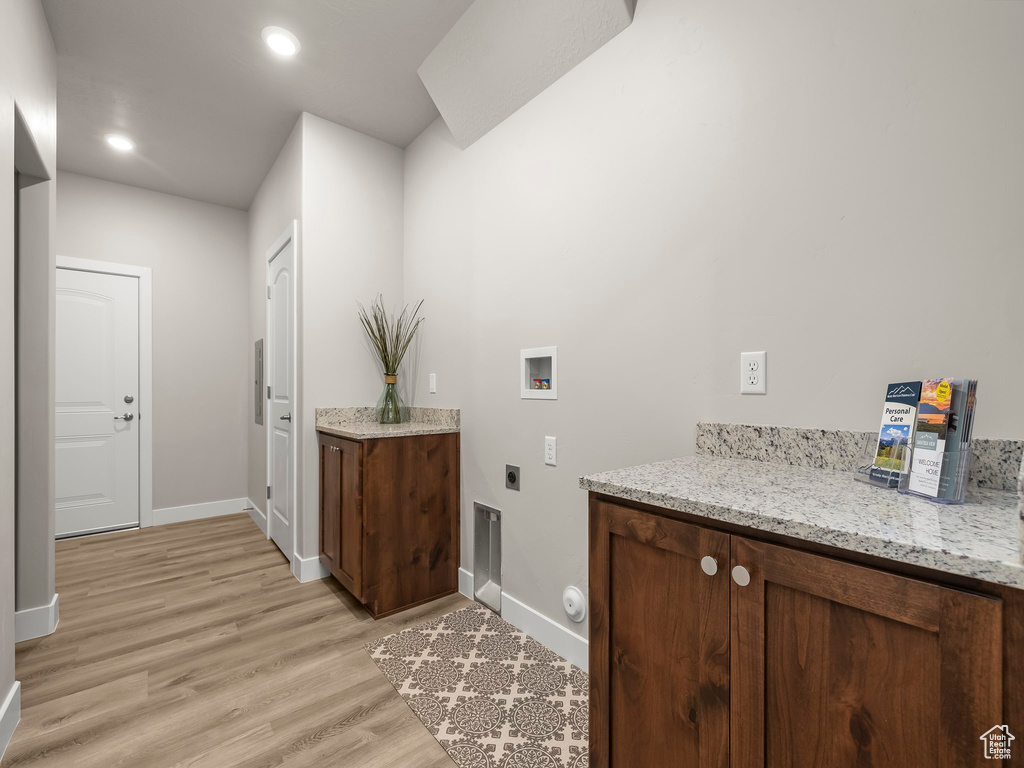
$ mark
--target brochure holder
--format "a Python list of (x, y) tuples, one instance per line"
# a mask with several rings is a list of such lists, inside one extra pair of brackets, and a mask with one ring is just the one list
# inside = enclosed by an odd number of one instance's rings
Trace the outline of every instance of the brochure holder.
[[(912, 489), (910, 472), (905, 472), (898, 482), (899, 493), (918, 496), (940, 504), (955, 505), (965, 503), (967, 486), (977, 487), (977, 480), (971, 474), (973, 452), (971, 443), (967, 443), (959, 450), (946, 452), (942, 454), (940, 467), (935, 468), (939, 482), (938, 496)], [(913, 450), (912, 448), (909, 466), (913, 466)]]
[[(971, 476), (973, 454), (971, 437), (976, 406), (977, 381), (972, 379), (930, 379), (924, 381), (890, 385), (880, 431), (866, 436), (854, 473), (857, 480), (883, 488), (895, 488), (901, 493), (919, 496), (941, 504), (964, 504), (968, 485), (978, 483)], [(920, 397), (915, 411), (907, 398)], [(915, 418), (917, 427), (912, 428), (911, 420)]]
[(866, 436), (854, 473), (854, 478), (859, 481), (882, 488), (897, 489), (901, 481), (909, 472), (911, 453), (911, 449), (906, 438), (897, 439), (890, 445), (881, 446), (878, 435), (873, 433)]

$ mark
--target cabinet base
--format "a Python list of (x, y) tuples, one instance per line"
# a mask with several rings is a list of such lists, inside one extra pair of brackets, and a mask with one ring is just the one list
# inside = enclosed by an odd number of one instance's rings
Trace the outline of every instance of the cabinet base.
[(370, 604), (364, 604), (371, 617), (375, 620), (381, 619), (406, 610), (417, 607), (457, 593), (459, 589), (455, 588), (424, 599), (395, 608), (390, 609), (376, 614)]

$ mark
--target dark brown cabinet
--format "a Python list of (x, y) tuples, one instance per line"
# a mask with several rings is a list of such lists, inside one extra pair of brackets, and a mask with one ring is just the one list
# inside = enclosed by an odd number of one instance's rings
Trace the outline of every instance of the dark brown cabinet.
[(875, 768), (937, 767), (960, 768), (993, 764), (984, 758), (980, 735), (1002, 720), (1001, 601), (853, 564), (733, 536), (732, 565), (748, 569), (749, 585), (732, 584), (732, 765), (762, 768), (869, 765)]
[(351, 440), (319, 432), (320, 474), (320, 559), (325, 568), (368, 609), (375, 619), (458, 591), (459, 554), (459, 437), (458, 433)]
[(710, 528), (591, 496), (590, 583), (591, 765), (599, 768), (686, 764), (702, 768), (898, 768), (966, 768), (999, 764), (984, 757), (980, 735), (1004, 721), (1003, 600)]
[(729, 555), (729, 535), (600, 501), (592, 506), (590, 564), (590, 762), (597, 766), (692, 766), (696, 768), (728, 767), (729, 713), (729, 586), (727, 578), (708, 578), (702, 571), (701, 558), (711, 556), (725, 569)]
[(363, 529), (361, 488), (362, 482), (361, 449), (359, 442), (324, 436), (320, 438), (320, 499), (321, 507), (320, 522), (321, 562), (343, 586), (359, 599), (362, 594), (362, 533)]

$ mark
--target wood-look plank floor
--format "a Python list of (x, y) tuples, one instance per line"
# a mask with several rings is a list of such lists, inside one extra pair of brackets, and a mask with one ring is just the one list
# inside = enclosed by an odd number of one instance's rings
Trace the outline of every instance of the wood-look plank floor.
[(45, 768), (126, 768), (310, 766), (450, 768), (452, 763), (363, 650), (364, 643), (469, 604), (458, 594), (375, 622), (351, 596), (331, 579), (301, 585), (291, 574), (286, 559), (245, 514), (57, 542), (56, 566), (61, 618), (55, 634), (16, 645), (16, 676), (22, 683), (22, 717), (1, 767), (30, 766)]

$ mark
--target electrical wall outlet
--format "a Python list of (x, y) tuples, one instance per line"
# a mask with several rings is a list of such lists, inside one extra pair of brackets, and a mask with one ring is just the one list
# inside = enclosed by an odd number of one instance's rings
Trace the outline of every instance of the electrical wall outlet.
[(550, 436), (545, 436), (544, 460), (544, 464), (552, 466), (557, 466), (556, 437)]
[(506, 476), (506, 488), (517, 491), (520, 491), (520, 469), (518, 466), (507, 464), (505, 468)]
[(759, 352), (741, 352), (740, 359), (740, 394), (766, 394), (766, 354), (763, 350)]
[(436, 394), (437, 390), (436, 381), (436, 373), (429, 373), (429, 394)]

